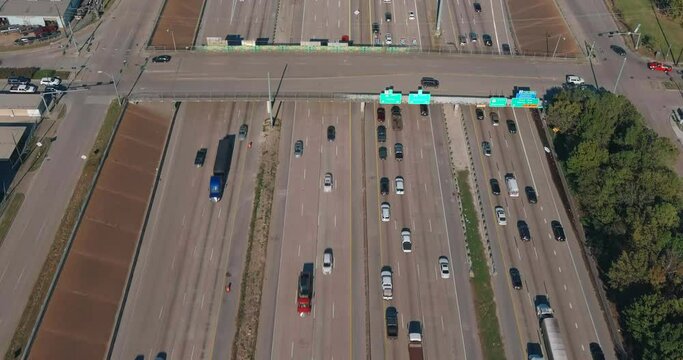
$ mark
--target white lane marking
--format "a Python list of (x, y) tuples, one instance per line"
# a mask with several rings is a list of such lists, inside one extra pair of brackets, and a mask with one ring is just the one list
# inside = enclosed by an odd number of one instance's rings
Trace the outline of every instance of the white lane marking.
[(172, 260), (172, 264), (171, 269), (173, 270), (175, 265), (176, 257), (176, 256), (175, 254)]
[(420, 149), (420, 158), (423, 159), (423, 151), (424, 150)]
[(182, 227), (184, 227), (186, 223), (186, 215), (184, 215), (182, 219)]
[(539, 256), (538, 258), (538, 254), (536, 249), (534, 246), (534, 251), (536, 259), (538, 260)]
[(211, 262), (213, 257), (214, 252), (214, 248), (212, 248), (211, 251), (210, 255), (209, 262)]
[(429, 227), (429, 232), (432, 232), (432, 226), (431, 219), (428, 219)]
[(442, 331), (445, 332), (445, 328), (444, 319), (442, 315), (441, 317), (441, 321)]
[(516, 251), (517, 249), (518, 259), (522, 260), (521, 259), (521, 254), (519, 249), (517, 246)]
[(397, 273), (400, 278), (400, 261), (397, 261)]
[(292, 340), (290, 354), (290, 358), (293, 358), (294, 348), (294, 343)]
[[(305, 181), (306, 177), (306, 170), (304, 167), (303, 174), (303, 178)], [(321, 147), (321, 151), (322, 153), (322, 149)]]
[(571, 310), (572, 309), (573, 311), (573, 306), (571, 302), (569, 302), (569, 306)]
[(416, 264), (417, 274), (417, 278), (419, 281), (420, 275), (420, 268), (419, 264)]
[(222, 211), (222, 208), (219, 208), (217, 219), (218, 217), (220, 219)]
[(558, 267), (558, 270), (561, 274), (562, 270), (561, 267)]
[(563, 287), (566, 292), (567, 290), (567, 285), (565, 284), (563, 284)]
[(159, 321), (161, 319), (163, 314), (164, 306), (162, 305), (160, 310), (159, 313), (158, 317)]
[(301, 216), (303, 216), (304, 209), (304, 205), (302, 202), (301, 204)]
[(193, 257), (196, 256), (197, 250), (198, 245), (195, 245), (193, 252)]
[(1, 275), (0, 276), (0, 283), (1, 283), (5, 276), (7, 270), (9, 266), (8, 264), (3, 270)]
[(200, 305), (200, 309), (203, 309), (204, 304), (205, 300), (205, 295), (203, 292)]
[(428, 192), (427, 188), (427, 184), (426, 183), (422, 184), (424, 185), (424, 189), (426, 193)]
[(301, 247), (300, 243), (298, 246), (297, 256), (299, 256), (300, 258)]
[(575, 322), (574, 324), (576, 329), (578, 329), (578, 324)]
[(334, 226), (336, 229), (337, 225), (337, 217), (335, 214), (334, 219)]
[(335, 304), (333, 301), (332, 306), (332, 317), (334, 320), (335, 314)]
[(187, 292), (184, 292), (183, 297), (183, 305), (187, 304), (186, 303), (186, 298)]
[(335, 156), (338, 156), (338, 146), (335, 146)]
[(191, 355), (191, 359), (194, 359), (195, 345), (193, 345), (192, 348)]

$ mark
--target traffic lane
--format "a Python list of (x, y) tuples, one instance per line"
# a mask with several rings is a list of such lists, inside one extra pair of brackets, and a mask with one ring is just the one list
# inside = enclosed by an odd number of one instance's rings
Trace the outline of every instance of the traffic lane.
[(467, 48), (467, 42), (464, 46), (460, 44), (459, 37), (461, 35), (467, 36), (468, 32), (467, 24), (458, 8), (458, 3), (446, 2), (442, 15), (445, 20), (442, 24), (442, 32), (445, 36), (444, 39), (446, 44), (450, 44), (454, 48), (458, 48), (460, 51), (471, 50)]
[(302, 41), (306, 41), (309, 39), (304, 39), (304, 35), (302, 32), (302, 25), (305, 19), (305, 14), (304, 9), (306, 0), (302, 1), (290, 0), (285, 1), (281, 1), (277, 15), (281, 19), (291, 19), (291, 21), (277, 21), (276, 24), (274, 43), (299, 43)]
[[(511, 53), (514, 53), (515, 47), (514, 35), (511, 30), (511, 24), (507, 21), (509, 17), (506, 4), (504, 4), (503, 0), (489, 0), (488, 3), (490, 4), (492, 16), (494, 18), (493, 22), (498, 32), (498, 36), (496, 42), (499, 44), (498, 49), (502, 53), (502, 44), (509, 44)], [(488, 1), (483, 0), (483, 4)]]

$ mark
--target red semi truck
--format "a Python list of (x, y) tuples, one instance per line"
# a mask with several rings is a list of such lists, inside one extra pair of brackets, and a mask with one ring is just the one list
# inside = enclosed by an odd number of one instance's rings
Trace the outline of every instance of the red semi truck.
[(313, 281), (314, 263), (305, 263), (298, 279), (297, 302), (297, 311), (302, 318), (311, 312), (313, 292)]

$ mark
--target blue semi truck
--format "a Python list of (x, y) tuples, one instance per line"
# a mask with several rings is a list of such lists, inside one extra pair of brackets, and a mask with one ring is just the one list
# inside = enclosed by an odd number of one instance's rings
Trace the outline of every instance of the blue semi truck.
[(219, 141), (214, 166), (213, 175), (211, 176), (209, 185), (210, 199), (213, 202), (218, 202), (222, 197), (229, 173), (231, 165), (232, 157), (235, 141), (235, 135), (229, 135)]

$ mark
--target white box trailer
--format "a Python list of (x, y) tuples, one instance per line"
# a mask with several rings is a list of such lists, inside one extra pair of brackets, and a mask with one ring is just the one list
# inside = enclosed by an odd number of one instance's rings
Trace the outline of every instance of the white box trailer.
[(505, 175), (505, 181), (510, 197), (519, 197), (519, 188), (516, 179), (512, 173), (509, 173)]

